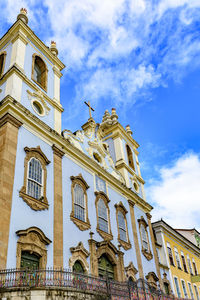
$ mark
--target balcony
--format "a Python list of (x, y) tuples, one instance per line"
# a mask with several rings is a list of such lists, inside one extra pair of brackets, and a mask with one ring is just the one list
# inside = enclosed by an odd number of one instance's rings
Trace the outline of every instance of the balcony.
[[(74, 273), (68, 270), (61, 269), (55, 270), (56, 269), (36, 270), (32, 271), (19, 269), (12, 269), (8, 270), (0, 270), (0, 292), (1, 298), (6, 299), (14, 298), (13, 293), (18, 292), (18, 297), (21, 290), (23, 294), (22, 299), (26, 299), (26, 292), (28, 294), (40, 293), (39, 299), (47, 300), (49, 296), (58, 295), (63, 296), (63, 299), (71, 299), (72, 293), (75, 297), (75, 299), (82, 299), (82, 294), (87, 295), (87, 299), (99, 299), (103, 300), (107, 299), (118, 300), (134, 300), (139, 299), (143, 300), (154, 299), (164, 300), (179, 299), (175, 297), (171, 298), (167, 295), (164, 295), (162, 291), (153, 287), (146, 281), (140, 279), (135, 282), (131, 281), (121, 282), (110, 280), (108, 277), (104, 278), (89, 276), (82, 274)], [(28, 298), (32, 300), (32, 297)]]

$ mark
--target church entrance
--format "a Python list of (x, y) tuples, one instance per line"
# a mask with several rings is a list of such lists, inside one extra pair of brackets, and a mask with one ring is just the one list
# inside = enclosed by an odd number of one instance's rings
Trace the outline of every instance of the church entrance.
[(21, 268), (26, 269), (32, 270), (36, 270), (39, 269), (39, 262), (40, 258), (36, 255), (32, 253), (31, 255), (30, 252), (26, 251), (22, 251), (21, 258)]
[(112, 280), (114, 279), (114, 267), (113, 265), (108, 258), (106, 254), (104, 254), (99, 258), (98, 263), (98, 269), (99, 277), (107, 277)]

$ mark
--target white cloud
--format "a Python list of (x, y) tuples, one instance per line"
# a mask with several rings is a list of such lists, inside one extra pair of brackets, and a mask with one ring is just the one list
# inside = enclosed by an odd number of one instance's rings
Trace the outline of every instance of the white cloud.
[(189, 64), (194, 68), (200, 64), (200, 58), (199, 54), (200, 44), (199, 34), (194, 24), (200, 17), (200, 0), (160, 0), (155, 5), (153, 0), (117, 0), (113, 1), (103, 0), (46, 0), (42, 3), (38, 0), (17, 0), (7, 0), (4, 6), (0, 6), (2, 15), (10, 22), (14, 22), (21, 6), (28, 8), (29, 24), (49, 45), (51, 38), (57, 42), (60, 57), (67, 66), (67, 76), (73, 79), (76, 85), (76, 91), (75, 102), (80, 96), (93, 97), (98, 101), (109, 96), (110, 101), (117, 101), (119, 105), (123, 99), (124, 106), (140, 100), (142, 95), (148, 95), (147, 91), (161, 85), (165, 86), (168, 79), (180, 80), (189, 69)]
[(160, 171), (160, 180), (152, 182), (150, 186), (148, 187), (147, 192), (149, 200), (153, 203), (154, 208), (152, 212), (153, 216), (153, 222), (161, 218), (162, 218), (173, 227), (178, 228), (191, 228), (196, 227), (199, 231), (200, 227), (200, 218), (199, 220), (200, 212), (200, 155), (192, 153), (187, 153), (174, 162), (172, 166), (168, 167), (163, 167)]

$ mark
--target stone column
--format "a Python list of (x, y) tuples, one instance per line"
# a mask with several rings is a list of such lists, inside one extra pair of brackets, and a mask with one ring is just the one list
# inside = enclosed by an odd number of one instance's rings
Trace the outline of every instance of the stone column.
[(9, 237), (9, 231), (10, 221), (12, 202), (13, 188), (15, 171), (15, 167), (17, 148), (18, 134), (18, 130), (22, 123), (14, 117), (7, 112), (0, 120), (0, 220), (1, 224), (0, 235), (0, 269), (5, 269), (7, 260), (7, 253)]
[[(124, 254), (123, 252), (119, 250), (118, 253), (118, 260), (119, 268), (118, 266), (119, 272), (119, 279), (118, 277), (119, 281), (125, 282), (123, 281), (127, 280), (125, 278), (124, 261)], [(120, 250), (120, 247), (119, 248)]]
[(94, 233), (90, 232), (90, 239), (88, 241), (90, 252), (90, 271), (91, 275), (96, 276), (98, 276), (98, 263), (96, 249), (96, 241), (92, 238)]
[(151, 240), (152, 245), (153, 249), (154, 258), (156, 267), (157, 277), (158, 275), (161, 290), (165, 291), (164, 290), (163, 281), (162, 282), (160, 271), (158, 259), (158, 257), (155, 244), (155, 240), (152, 227), (151, 221), (151, 217), (152, 217), (150, 213), (146, 213), (146, 217), (147, 215), (149, 229)]
[(54, 258), (53, 262), (54, 268), (59, 268), (63, 267), (63, 207), (62, 186), (62, 158), (64, 154), (64, 152), (62, 151), (54, 145), (52, 147), (54, 155), (54, 229), (53, 250)]
[(128, 200), (129, 204), (131, 218), (132, 228), (134, 240), (135, 247), (136, 253), (137, 263), (138, 267), (139, 275), (140, 278), (144, 279), (143, 269), (142, 264), (141, 254), (139, 244), (137, 230), (135, 216), (134, 211), (134, 207), (135, 203), (131, 200)]

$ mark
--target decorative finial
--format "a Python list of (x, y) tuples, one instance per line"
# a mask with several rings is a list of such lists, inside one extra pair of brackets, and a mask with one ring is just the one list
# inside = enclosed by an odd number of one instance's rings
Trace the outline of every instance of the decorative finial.
[(94, 234), (91, 230), (89, 234), (90, 234), (90, 239), (93, 239), (93, 236)]
[(130, 128), (130, 125), (126, 125), (126, 130), (127, 134), (132, 135), (132, 132)]
[(56, 46), (56, 42), (55, 41), (51, 41), (51, 44), (50, 49), (53, 55), (56, 56), (58, 55), (58, 50)]
[(111, 114), (111, 118), (113, 122), (114, 123), (112, 124), (117, 123), (118, 117), (118, 115), (116, 113), (116, 109), (114, 108), (112, 108)]
[(21, 19), (24, 23), (28, 24), (27, 9), (26, 8), (22, 8), (21, 7), (20, 12), (17, 17), (17, 20)]

